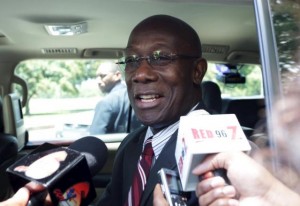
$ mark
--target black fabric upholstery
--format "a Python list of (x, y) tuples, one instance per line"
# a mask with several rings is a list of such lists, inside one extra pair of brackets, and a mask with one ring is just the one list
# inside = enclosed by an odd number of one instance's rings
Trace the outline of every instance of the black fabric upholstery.
[(16, 137), (6, 134), (2, 134), (4, 133), (0, 134), (0, 164), (1, 164), (8, 159), (12, 157), (17, 155), (18, 151), (18, 143)]
[(246, 126), (244, 127), (254, 128), (258, 121), (265, 116), (265, 102), (263, 98), (255, 98), (251, 99), (247, 98), (248, 99), (224, 99), (223, 102), (223, 109), (222, 113), (226, 114), (235, 113), (241, 125)]
[(4, 127), (3, 112), (3, 104), (1, 96), (0, 99), (0, 133), (4, 133)]
[(212, 111), (214, 113), (220, 114), (222, 109), (222, 104), (221, 91), (218, 85), (215, 83), (211, 81), (203, 81), (201, 85), (202, 91), (202, 98), (204, 103), (206, 107)]
[(18, 156), (18, 142), (16, 137), (8, 134), (4, 133), (4, 126), (3, 107), (3, 103), (1, 97), (0, 98), (0, 185), (1, 183), (0, 192), (0, 201), (2, 201), (10, 197), (14, 192), (12, 188), (8, 177), (6, 173), (6, 169), (13, 163), (14, 163)]
[(7, 134), (1, 133), (0, 136), (0, 185), (1, 183), (0, 192), (0, 201), (2, 201), (8, 198), (12, 195), (13, 195), (13, 190), (10, 183), (9, 179), (6, 173), (6, 169), (13, 163), (14, 163), (18, 156), (18, 143), (16, 137)]

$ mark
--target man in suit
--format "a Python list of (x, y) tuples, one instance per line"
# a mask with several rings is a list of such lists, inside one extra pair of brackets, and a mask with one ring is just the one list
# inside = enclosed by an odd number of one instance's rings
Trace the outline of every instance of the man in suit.
[(119, 70), (117, 65), (113, 62), (104, 62), (99, 65), (96, 73), (98, 86), (101, 92), (105, 94), (104, 98), (99, 101), (96, 106), (94, 115), (92, 123), (90, 127), (90, 134), (101, 134), (123, 132), (127, 132), (127, 125), (129, 109), (130, 107), (125, 83), (122, 80), (122, 76)]
[[(177, 170), (175, 156), (175, 152), (177, 133), (180, 116), (188, 115), (192, 110), (206, 109), (202, 101), (201, 88), (201, 83), (207, 68), (206, 60), (202, 58), (201, 44), (198, 36), (192, 27), (181, 20), (167, 15), (156, 15), (145, 19), (138, 24), (131, 32), (125, 52), (125, 59), (119, 62), (120, 66), (123, 66), (128, 92), (130, 102), (137, 117), (145, 126), (138, 129), (131, 133), (124, 139), (119, 148), (114, 162), (112, 178), (97, 205), (102, 206), (119, 206), (134, 205), (149, 206), (154, 204), (154, 190), (159, 181), (157, 173), (161, 168), (165, 168), (173, 170)], [(149, 142), (151, 142), (153, 150), (151, 166), (150, 172), (143, 179), (145, 184), (142, 190), (141, 196), (136, 204), (132, 191), (135, 186), (133, 183), (135, 179), (137, 167), (140, 163), (144, 152)], [(23, 203), (28, 201), (30, 191), (34, 191), (34, 189), (21, 188), (14, 197), (6, 201), (6, 205), (14, 205), (17, 203)], [(193, 191), (188, 198), (188, 205), (198, 205), (198, 200)]]
[[(201, 90), (200, 86), (207, 67), (207, 62), (202, 57), (201, 45), (199, 37), (193, 28), (181, 20), (167, 15), (156, 15), (145, 19), (138, 24), (131, 32), (125, 52), (125, 59), (119, 62), (120, 66), (124, 66), (125, 76), (130, 102), (137, 117), (146, 127), (141, 128), (128, 135), (121, 144), (117, 153), (114, 164), (112, 179), (98, 204), (102, 206), (109, 205), (117, 206), (120, 205), (153, 205), (153, 193), (155, 186), (159, 181), (157, 173), (161, 168), (168, 168), (173, 170), (177, 170), (175, 155), (175, 150), (178, 125), (180, 116), (186, 115), (190, 112), (197, 109), (204, 109), (204, 105), (201, 98)], [(146, 140), (152, 136), (152, 145), (154, 152), (151, 169), (149, 174), (146, 179), (146, 184), (140, 199), (137, 204), (132, 203), (134, 198), (131, 194), (134, 176), (141, 154), (146, 144)], [(196, 201), (194, 205), (199, 205)]]

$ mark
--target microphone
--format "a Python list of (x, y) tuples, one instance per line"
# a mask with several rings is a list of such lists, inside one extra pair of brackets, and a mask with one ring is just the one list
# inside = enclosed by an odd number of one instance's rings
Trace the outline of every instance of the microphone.
[[(194, 175), (192, 171), (203, 159), (206, 155), (211, 154), (228, 151), (249, 151), (251, 148), (249, 143), (238, 121), (237, 117), (233, 114), (209, 115), (205, 110), (196, 110), (187, 115), (180, 118), (176, 147), (175, 152), (175, 156), (183, 191), (191, 191), (195, 190), (197, 184), (201, 178)], [(220, 169), (218, 170), (212, 171), (215, 176), (221, 176), (229, 183), (226, 174), (226, 170)]]
[(96, 196), (96, 194), (91, 177), (101, 170), (106, 162), (108, 153), (105, 143), (96, 137), (88, 136), (79, 139), (74, 142), (68, 147), (60, 147), (47, 143), (40, 146), (30, 154), (19, 160), (8, 168), (7, 172), (10, 178), (12, 187), (15, 191), (27, 184), (32, 184), (32, 181), (45, 189), (31, 196), (28, 205), (42, 205), (47, 194), (50, 194), (51, 202), (55, 205), (87, 205), (91, 203)]
[(96, 175), (103, 167), (105, 164), (107, 160), (108, 156), (108, 150), (104, 142), (98, 138), (97, 138), (93, 136), (86, 136), (75, 141), (71, 144), (70, 144), (68, 148), (71, 149), (75, 150), (79, 152), (84, 155), (87, 161), (88, 166), (92, 176)]

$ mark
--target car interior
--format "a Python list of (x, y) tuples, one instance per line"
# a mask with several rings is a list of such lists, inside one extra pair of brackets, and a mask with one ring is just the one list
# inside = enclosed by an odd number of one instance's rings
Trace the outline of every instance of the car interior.
[[(264, 44), (272, 44), (272, 31), (268, 26), (270, 11), (267, 3), (254, 0), (189, 0), (185, 1), (171, 0), (90, 0), (85, 1), (75, 0), (54, 0), (50, 1), (42, 0), (28, 0), (24, 1), (12, 0), (0, 0), (0, 144), (0, 176), (1, 188), (0, 201), (6, 199), (13, 193), (5, 173), (7, 167), (18, 159), (29, 153), (45, 141), (50, 143), (62, 146), (68, 146), (74, 139), (57, 138), (49, 139), (40, 136), (36, 142), (32, 138), (30, 130), (27, 126), (25, 109), (31, 96), (28, 91), (34, 87), (30, 86), (28, 81), (16, 73), (16, 69), (20, 63), (29, 60), (116, 60), (122, 57), (124, 49), (131, 31), (137, 23), (149, 16), (159, 14), (165, 14), (177, 17), (189, 23), (197, 32), (201, 40), (203, 48), (203, 56), (210, 63), (214, 65), (224, 65), (228, 67), (227, 71), (204, 80), (202, 84), (203, 99), (208, 108), (216, 114), (235, 114), (249, 140), (260, 119), (267, 118), (273, 96), (279, 91), (276, 85), (267, 82), (266, 74), (270, 74), (272, 64), (277, 64), (272, 57), (274, 51)], [(98, 198), (110, 179), (114, 157), (120, 143), (126, 136), (127, 132), (118, 134), (107, 134), (95, 135), (106, 143), (109, 152), (109, 156), (104, 167), (93, 179), (98, 194)], [(248, 77), (239, 73), (239, 67), (244, 66), (260, 68), (259, 78), (261, 82), (249, 86), (245, 86), (249, 81)], [(258, 87), (259, 92), (246, 96), (242, 91), (250, 88), (254, 85)], [(228, 96), (226, 92), (230, 89), (239, 87), (240, 96)], [(21, 94), (15, 91), (13, 85), (18, 85), (21, 89)], [(277, 81), (277, 76), (271, 75), (272, 81)], [(50, 105), (44, 104), (39, 106), (45, 109)], [(262, 25), (267, 31), (261, 30)], [(271, 42), (264, 42), (267, 38)], [(266, 51), (270, 57), (266, 58)]]

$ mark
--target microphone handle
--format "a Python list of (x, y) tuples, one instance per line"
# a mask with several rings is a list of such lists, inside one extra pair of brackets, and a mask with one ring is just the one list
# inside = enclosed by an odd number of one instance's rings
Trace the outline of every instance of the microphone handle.
[(214, 176), (219, 176), (223, 178), (228, 185), (230, 185), (231, 184), (229, 178), (228, 180), (227, 171), (226, 169), (217, 169), (213, 171)]
[(31, 195), (29, 200), (27, 204), (27, 206), (39, 206), (44, 205), (45, 199), (48, 193), (48, 191), (46, 190), (42, 190), (44, 191), (41, 191)]
[[(230, 185), (231, 184), (230, 181), (227, 176), (227, 170), (222, 168), (223, 169), (219, 168), (221, 169), (216, 169), (212, 171), (213, 175), (215, 176), (219, 176), (223, 178), (225, 180), (226, 184)], [(200, 182), (204, 179), (206, 179), (205, 175), (202, 175), (198, 177), (198, 178)]]

